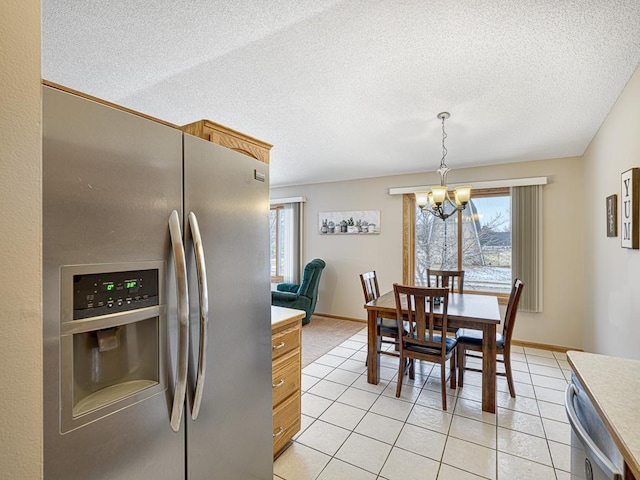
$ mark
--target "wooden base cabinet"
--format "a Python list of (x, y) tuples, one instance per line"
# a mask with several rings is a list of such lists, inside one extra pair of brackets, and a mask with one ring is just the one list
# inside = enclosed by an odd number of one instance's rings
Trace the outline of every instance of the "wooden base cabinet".
[(281, 453), (301, 427), (301, 320), (306, 314), (302, 311), (277, 307), (272, 307), (272, 386), (273, 416), (273, 452), (275, 457)]
[(283, 402), (274, 408), (273, 415), (274, 457), (276, 457), (288, 444), (292, 438), (301, 428), (301, 409), (300, 392), (289, 397)]

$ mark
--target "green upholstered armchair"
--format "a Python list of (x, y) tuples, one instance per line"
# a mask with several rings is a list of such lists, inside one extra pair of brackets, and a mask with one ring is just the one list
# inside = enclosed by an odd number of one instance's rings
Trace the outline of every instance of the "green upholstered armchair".
[(322, 259), (314, 259), (305, 266), (301, 284), (282, 283), (277, 285), (277, 291), (272, 291), (272, 305), (303, 310), (307, 313), (306, 317), (301, 321), (303, 325), (309, 323), (312, 314), (313, 314), (317, 300), (318, 288), (321, 274), (326, 264)]

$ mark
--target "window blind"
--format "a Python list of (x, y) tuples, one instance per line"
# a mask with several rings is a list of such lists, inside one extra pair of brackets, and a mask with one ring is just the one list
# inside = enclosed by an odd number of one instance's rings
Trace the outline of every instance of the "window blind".
[(511, 187), (512, 208), (512, 280), (519, 278), (525, 283), (520, 300), (519, 307), (521, 311), (542, 312), (542, 260), (543, 256), (542, 227), (542, 185)]

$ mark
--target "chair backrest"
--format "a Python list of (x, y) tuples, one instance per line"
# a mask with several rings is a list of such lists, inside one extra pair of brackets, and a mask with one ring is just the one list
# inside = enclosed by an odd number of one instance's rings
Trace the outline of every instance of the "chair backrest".
[[(464, 270), (443, 270), (427, 269), (427, 287), (445, 288), (449, 288), (452, 293), (463, 293), (464, 275)], [(432, 285), (432, 275), (435, 278)], [(455, 284), (457, 278), (457, 291)]]
[(503, 328), (503, 335), (506, 346), (510, 344), (516, 317), (518, 305), (524, 284), (520, 279), (516, 279), (512, 288), (506, 310)]
[(299, 287), (297, 293), (299, 295), (310, 297), (314, 296), (314, 289), (316, 294), (321, 273), (326, 264), (322, 259), (314, 259), (307, 264), (304, 269), (302, 278), (302, 282)]
[(375, 270), (371, 271), (360, 274), (360, 277), (364, 295), (365, 303), (369, 302), (380, 297), (379, 287)]
[[(448, 295), (448, 289), (400, 285), (396, 283), (393, 285), (396, 305), (396, 316), (399, 326), (405, 319), (407, 327), (402, 340), (402, 345), (412, 344), (433, 349), (435, 355), (446, 356), (446, 334), (442, 334), (447, 329)], [(436, 309), (442, 319), (441, 326), (437, 326), (435, 315)], [(435, 307), (434, 297), (441, 297), (440, 308)], [(439, 336), (440, 341), (434, 342), (434, 334)]]

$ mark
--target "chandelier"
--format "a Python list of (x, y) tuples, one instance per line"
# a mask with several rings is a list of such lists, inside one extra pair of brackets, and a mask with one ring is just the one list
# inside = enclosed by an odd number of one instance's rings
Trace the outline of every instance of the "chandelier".
[[(431, 186), (431, 191), (427, 192), (415, 192), (416, 203), (421, 209), (443, 220), (455, 213), (459, 211), (464, 210), (471, 197), (471, 186), (459, 186), (453, 189), (454, 201), (451, 200), (446, 182), (446, 177), (450, 169), (445, 162), (445, 158), (447, 154), (447, 150), (445, 146), (445, 140), (447, 137), (445, 130), (445, 120), (450, 117), (450, 113), (446, 112), (441, 112), (436, 117), (442, 121), (442, 157), (439, 169), (437, 171), (440, 176), (440, 186)], [(449, 213), (445, 213), (445, 206), (449, 205)]]

